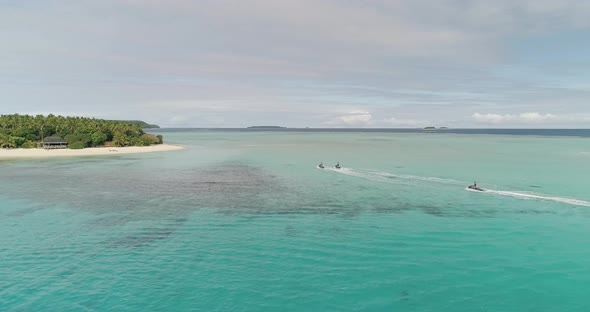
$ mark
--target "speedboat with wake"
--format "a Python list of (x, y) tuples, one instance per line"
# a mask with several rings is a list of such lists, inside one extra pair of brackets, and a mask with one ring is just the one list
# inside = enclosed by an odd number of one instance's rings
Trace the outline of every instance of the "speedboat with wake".
[(339, 163), (339, 161), (335, 166), (336, 169), (341, 169), (341, 167)]
[(485, 190), (479, 187), (475, 181), (474, 180), (474, 184), (468, 186), (468, 189), (475, 191), (479, 191), (481, 192), (485, 191)]
[(322, 162), (317, 166), (321, 169), (324, 169), (325, 168), (323, 164), (323, 162)]

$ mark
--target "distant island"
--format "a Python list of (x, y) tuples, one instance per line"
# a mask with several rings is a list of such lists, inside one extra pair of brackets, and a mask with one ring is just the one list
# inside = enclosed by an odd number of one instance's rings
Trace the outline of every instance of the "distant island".
[(449, 128), (447, 127), (441, 127), (437, 128), (432, 126), (428, 127), (423, 128), (423, 130), (428, 131), (445, 130), (449, 130)]
[(277, 126), (251, 126), (246, 128), (251, 129), (280, 129), (285, 128), (287, 127)]
[(129, 121), (107, 120), (91, 118), (55, 116), (51, 114), (47, 116), (41, 115), (35, 116), (15, 114), (11, 115), (0, 115), (0, 148), (33, 148), (42, 147), (48, 149), (68, 148), (73, 149), (82, 149), (88, 147), (102, 147), (149, 146), (155, 144), (163, 144), (163, 136), (145, 133), (142, 128), (153, 128), (158, 126), (148, 124), (142, 121)]
[(156, 129), (160, 128), (160, 126), (153, 124), (149, 124), (143, 121), (137, 120), (108, 120), (110, 121), (114, 121), (121, 122), (129, 124), (133, 124), (138, 125), (144, 129)]

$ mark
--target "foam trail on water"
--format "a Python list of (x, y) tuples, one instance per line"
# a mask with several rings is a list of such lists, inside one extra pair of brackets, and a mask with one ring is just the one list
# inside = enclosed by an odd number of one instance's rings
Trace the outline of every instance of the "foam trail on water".
[(362, 178), (373, 181), (394, 184), (408, 184), (401, 181), (397, 181), (385, 178), (385, 177), (377, 175), (372, 173), (356, 170), (349, 168), (344, 168), (338, 169), (330, 167), (325, 168), (321, 170), (324, 170), (334, 172), (350, 176)]
[(385, 172), (372, 171), (368, 170), (374, 174), (385, 177), (390, 177), (403, 179), (414, 180), (437, 183), (445, 184), (458, 185), (464, 185), (467, 183), (461, 181), (450, 179), (441, 178), (433, 177), (428, 177), (416, 176), (410, 175), (396, 174)]
[(489, 193), (503, 196), (507, 196), (527, 200), (531, 199), (536, 200), (544, 200), (562, 203), (578, 206), (583, 206), (590, 207), (590, 202), (582, 200), (570, 198), (559, 197), (542, 194), (536, 194), (520, 192), (510, 191), (490, 190), (486, 190), (485, 193)]
[[(324, 170), (366, 179), (373, 181), (395, 184), (408, 184), (398, 180), (390, 179), (393, 178), (430, 182), (451, 185), (464, 185), (467, 183), (457, 180), (432, 177), (427, 177), (408, 175), (396, 174), (385, 172), (366, 170), (357, 170), (350, 168), (343, 168), (339, 169), (333, 168), (325, 168)], [(465, 190), (480, 193), (484, 193), (510, 197), (527, 200), (541, 200), (557, 202), (572, 205), (590, 207), (590, 201), (586, 201), (577, 199), (546, 195), (546, 194), (529, 193), (514, 191), (507, 191), (488, 189), (482, 192), (465, 188)]]

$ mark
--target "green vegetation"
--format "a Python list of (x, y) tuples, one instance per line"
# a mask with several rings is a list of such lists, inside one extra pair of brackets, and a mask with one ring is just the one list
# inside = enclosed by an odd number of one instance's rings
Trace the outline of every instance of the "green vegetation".
[(119, 121), (77, 117), (67, 117), (51, 115), (46, 116), (40, 115), (35, 116), (14, 114), (15, 115), (0, 115), (0, 148), (35, 148), (42, 139), (52, 136), (63, 138), (68, 144), (69, 148), (75, 149), (100, 146), (147, 146), (153, 144), (162, 144), (163, 140), (161, 135), (148, 134), (143, 132), (144, 125), (153, 126), (141, 121)]
[(24, 142), (21, 146), (23, 148), (35, 148), (37, 147), (37, 143), (33, 141), (28, 141)]
[(68, 146), (69, 149), (81, 149), (85, 148), (85, 146), (82, 142), (76, 141), (78, 142), (69, 143)]
[(157, 125), (153, 124), (149, 124), (143, 121), (137, 120), (109, 120), (112, 121), (121, 122), (129, 124), (137, 125), (144, 129), (152, 129), (161, 128)]
[(146, 134), (141, 135), (139, 139), (140, 143), (144, 146), (148, 146), (154, 144), (161, 144), (160, 141), (159, 137), (155, 135), (146, 133)]

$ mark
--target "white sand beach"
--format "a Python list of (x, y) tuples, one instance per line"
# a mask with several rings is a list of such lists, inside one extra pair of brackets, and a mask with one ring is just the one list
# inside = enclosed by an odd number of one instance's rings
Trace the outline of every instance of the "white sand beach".
[(128, 147), (103, 147), (79, 149), (57, 149), (49, 150), (38, 148), (40, 149), (0, 149), (0, 159), (38, 158), (64, 157), (79, 156), (92, 156), (115, 155), (126, 154), (145, 153), (171, 151), (183, 149), (184, 147), (178, 145), (166, 144), (160, 144), (156, 145), (140, 147), (136, 146)]

